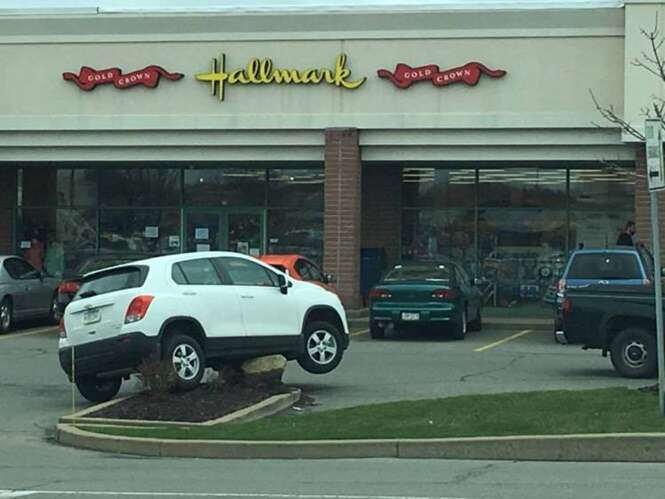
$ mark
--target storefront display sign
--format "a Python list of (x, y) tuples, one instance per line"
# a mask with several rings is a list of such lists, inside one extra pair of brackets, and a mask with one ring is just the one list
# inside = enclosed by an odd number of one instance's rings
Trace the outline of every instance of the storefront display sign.
[(377, 73), (379, 77), (388, 79), (400, 89), (405, 89), (410, 87), (414, 83), (422, 81), (431, 81), (434, 86), (441, 87), (456, 83), (464, 83), (470, 86), (475, 86), (479, 81), (483, 74), (493, 78), (501, 78), (508, 73), (504, 70), (493, 70), (478, 62), (470, 62), (465, 65), (449, 69), (441, 70), (438, 65), (428, 65), (414, 68), (406, 64), (401, 63), (397, 64), (395, 70), (391, 72), (385, 69), (379, 69)]
[(180, 73), (170, 73), (160, 66), (152, 65), (139, 70), (124, 74), (120, 68), (112, 68), (97, 70), (87, 66), (81, 67), (79, 74), (68, 72), (63, 73), (63, 79), (75, 83), (82, 91), (92, 91), (99, 85), (110, 84), (119, 89), (125, 89), (139, 85), (145, 86), (149, 88), (154, 88), (158, 86), (161, 77), (174, 81), (180, 80), (184, 75)]
[(203, 82), (209, 82), (211, 87), (211, 94), (218, 97), (221, 102), (225, 98), (225, 85), (266, 85), (270, 84), (287, 85), (314, 85), (325, 83), (345, 89), (355, 89), (359, 87), (366, 81), (365, 77), (355, 80), (351, 80), (351, 70), (347, 68), (347, 55), (339, 54), (332, 69), (327, 68), (315, 69), (311, 68), (303, 69), (285, 69), (273, 67), (273, 59), (262, 59), (252, 58), (243, 69), (237, 69), (227, 72), (225, 54), (221, 54), (218, 59), (213, 59), (210, 72), (197, 74), (196, 79)]

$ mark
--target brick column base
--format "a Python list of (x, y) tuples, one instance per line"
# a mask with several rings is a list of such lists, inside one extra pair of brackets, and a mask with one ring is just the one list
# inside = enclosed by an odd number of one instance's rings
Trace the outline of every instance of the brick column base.
[(357, 308), (361, 306), (360, 287), (361, 200), (361, 161), (357, 129), (326, 129), (325, 135), (324, 228), (324, 255), (323, 262), (325, 271), (334, 274), (337, 280), (336, 287), (342, 301), (347, 308)]
[[(650, 196), (647, 185), (645, 148), (644, 144), (636, 144), (636, 171), (635, 194), (635, 219), (637, 231), (637, 239), (648, 247), (652, 249), (652, 237), (650, 207)], [(660, 233), (661, 259), (665, 258), (665, 196), (664, 191), (660, 191), (658, 194), (659, 214), (658, 212)]]
[(16, 183), (16, 169), (4, 168), (0, 168), (0, 186), (2, 186), (2, 194), (0, 197), (0, 254), (11, 254), (15, 253), (12, 242), (14, 229), (13, 224), (13, 210), (17, 188)]

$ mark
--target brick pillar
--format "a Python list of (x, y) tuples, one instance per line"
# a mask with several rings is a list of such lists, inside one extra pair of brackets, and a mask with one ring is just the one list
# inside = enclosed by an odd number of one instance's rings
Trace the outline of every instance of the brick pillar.
[(324, 271), (334, 274), (337, 280), (336, 287), (342, 301), (347, 308), (357, 308), (361, 306), (360, 287), (361, 200), (361, 160), (357, 129), (326, 129), (325, 136), (324, 166), (325, 170), (324, 193)]
[[(645, 148), (644, 144), (636, 144), (636, 171), (635, 194), (635, 218), (638, 240), (652, 249), (651, 221), (650, 210), (650, 195), (647, 187), (646, 168)], [(658, 194), (660, 237), (661, 253), (661, 259), (665, 259), (665, 191), (660, 191)]]
[(0, 196), (0, 254), (14, 254), (15, 250), (12, 244), (12, 238), (14, 230), (13, 223), (13, 208), (15, 204), (17, 187), (16, 184), (16, 169), (0, 167), (0, 188), (2, 192)]
[(364, 166), (362, 177), (362, 247), (384, 248), (386, 252), (387, 265), (389, 267), (400, 261), (401, 227), (401, 168), (383, 167), (370, 167)]

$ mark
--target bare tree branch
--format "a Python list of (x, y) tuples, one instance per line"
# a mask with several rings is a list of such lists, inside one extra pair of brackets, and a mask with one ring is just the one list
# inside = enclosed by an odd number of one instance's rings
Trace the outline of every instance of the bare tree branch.
[(635, 128), (622, 118), (618, 116), (614, 110), (613, 106), (605, 107), (601, 106), (592, 90), (588, 90), (597, 110), (605, 120), (620, 127), (624, 131), (641, 141), (645, 141), (645, 136)]

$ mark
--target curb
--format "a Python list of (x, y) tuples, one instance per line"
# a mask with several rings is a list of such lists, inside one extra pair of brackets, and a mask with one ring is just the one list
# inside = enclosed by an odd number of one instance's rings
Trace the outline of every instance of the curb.
[(302, 392), (299, 388), (286, 393), (275, 395), (253, 405), (226, 415), (219, 418), (203, 422), (198, 422), (146, 420), (138, 420), (92, 417), (86, 417), (86, 415), (104, 408), (118, 403), (127, 398), (114, 400), (97, 405), (71, 415), (59, 417), (59, 424), (71, 425), (80, 424), (106, 426), (145, 427), (179, 427), (183, 426), (204, 427), (227, 423), (234, 423), (249, 422), (258, 419), (271, 416), (288, 408), (300, 400)]
[(80, 448), (110, 452), (148, 456), (213, 458), (224, 459), (333, 459), (384, 458), (552, 461), (636, 462), (665, 462), (665, 433), (646, 433), (488, 437), (437, 439), (339, 440), (309, 441), (259, 441), (173, 440), (113, 436), (93, 433), (62, 423), (57, 425), (56, 438), (62, 444)]

